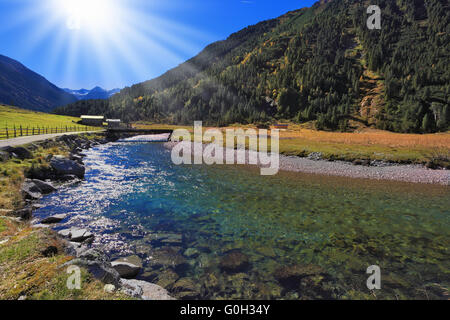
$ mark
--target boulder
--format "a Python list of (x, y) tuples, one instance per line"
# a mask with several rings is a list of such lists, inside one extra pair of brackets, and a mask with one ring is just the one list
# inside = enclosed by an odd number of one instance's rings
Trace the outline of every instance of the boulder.
[(69, 241), (65, 241), (64, 244), (65, 253), (71, 256), (78, 257), (83, 253), (88, 250), (88, 247), (87, 246), (82, 244), (82, 243), (71, 242)]
[(247, 255), (238, 250), (232, 250), (222, 257), (219, 265), (221, 269), (227, 272), (231, 273), (235, 273), (245, 271), (249, 266), (249, 259)]
[(22, 194), (25, 199), (33, 200), (37, 200), (41, 198), (42, 196), (42, 191), (36, 184), (31, 181), (28, 180), (23, 183), (21, 190)]
[(191, 279), (189, 278), (181, 278), (172, 286), (172, 290), (179, 297), (183, 299), (196, 299), (200, 297), (200, 289), (198, 284)]
[(142, 263), (141, 259), (137, 256), (133, 256), (127, 257), (116, 260), (111, 262), (112, 267), (117, 271), (122, 278), (129, 279), (135, 278), (138, 275), (142, 268)]
[(25, 148), (23, 147), (7, 147), (3, 149), (3, 150), (9, 153), (10, 156), (18, 158), (22, 160), (27, 159), (31, 159), (33, 156), (31, 152)]
[(80, 254), (78, 258), (68, 262), (64, 266), (71, 265), (76, 265), (86, 267), (91, 274), (97, 279), (107, 284), (111, 284), (118, 287), (120, 282), (120, 276), (116, 270), (112, 267), (108, 257), (104, 252), (99, 249), (90, 249)]
[(59, 235), (67, 239), (72, 242), (83, 242), (89, 239), (95, 238), (94, 237), (94, 235), (86, 229), (70, 228), (72, 229), (64, 229), (58, 232)]
[(32, 179), (31, 181), (40, 189), (42, 194), (48, 194), (53, 192), (57, 190), (52, 184), (38, 179)]
[(175, 247), (164, 247), (154, 251), (150, 253), (149, 265), (154, 268), (165, 267), (181, 268), (183, 266), (187, 265), (187, 261), (179, 252)]
[(176, 300), (170, 296), (168, 292), (163, 288), (155, 284), (150, 283), (145, 281), (137, 280), (131, 280), (121, 279), (120, 284), (122, 288), (122, 292), (133, 297), (138, 298), (145, 300)]
[(39, 223), (43, 224), (51, 224), (58, 223), (65, 219), (68, 216), (65, 214), (56, 214), (58, 215), (53, 215), (45, 218)]
[(59, 157), (56, 157), (51, 160), (50, 164), (58, 176), (73, 175), (81, 179), (85, 178), (84, 177), (85, 171), (85, 167), (72, 160), (67, 159), (63, 159)]
[(32, 216), (33, 208), (30, 206), (19, 210), (17, 210), (14, 212), (14, 216), (18, 217), (23, 220), (28, 220), (32, 218)]
[(70, 240), (73, 242), (82, 242), (90, 238), (93, 238), (94, 236), (92, 233), (85, 229), (72, 229)]

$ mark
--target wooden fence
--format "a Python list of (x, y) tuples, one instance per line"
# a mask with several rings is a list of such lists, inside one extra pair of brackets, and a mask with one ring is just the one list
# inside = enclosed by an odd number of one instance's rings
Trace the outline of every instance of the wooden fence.
[(47, 127), (43, 126), (30, 127), (28, 126), (15, 126), (15, 125), (11, 127), (6, 127), (0, 128), (0, 140), (26, 136), (40, 135), (45, 134), (52, 134), (73, 132), (94, 131), (102, 130), (102, 127), (79, 126), (75, 125), (70, 126), (66, 125), (54, 127), (48, 126)]

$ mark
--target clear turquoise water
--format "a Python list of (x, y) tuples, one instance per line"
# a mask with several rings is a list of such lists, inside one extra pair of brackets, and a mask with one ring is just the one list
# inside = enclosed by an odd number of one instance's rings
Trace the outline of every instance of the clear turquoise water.
[[(179, 298), (214, 299), (224, 298), (241, 299), (347, 299), (363, 299), (448, 298), (450, 263), (449, 255), (450, 233), (450, 192), (449, 187), (340, 178), (292, 173), (281, 173), (274, 177), (261, 176), (256, 168), (241, 166), (173, 166), (170, 160), (170, 152), (158, 143), (116, 143), (89, 149), (85, 163), (88, 168), (85, 182), (68, 187), (43, 199), (44, 208), (37, 211), (39, 217), (57, 213), (70, 213), (70, 218), (59, 229), (71, 226), (85, 226), (97, 234), (94, 246), (102, 245), (115, 257), (137, 254), (145, 263), (140, 278), (159, 283)], [(292, 280), (289, 286), (278, 281), (276, 275), (280, 268), (293, 265), (321, 267), (322, 272)], [(230, 250), (242, 252), (249, 260), (248, 267), (240, 272), (228, 272), (219, 264)], [(382, 289), (371, 292), (366, 286), (366, 268), (371, 265), (379, 265), (382, 273)], [(175, 263), (154, 264), (162, 252), (165, 259)]]

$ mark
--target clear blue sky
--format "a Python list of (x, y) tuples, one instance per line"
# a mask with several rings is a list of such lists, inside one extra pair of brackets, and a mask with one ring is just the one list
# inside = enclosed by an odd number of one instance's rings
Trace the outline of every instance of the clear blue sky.
[(224, 39), (229, 35), (245, 27), (267, 19), (278, 17), (288, 11), (312, 5), (316, 0), (116, 0), (0, 0), (0, 53), (17, 60), (32, 70), (42, 75), (59, 87), (67, 87), (72, 89), (91, 88), (98, 85), (108, 89), (127, 86), (156, 77), (195, 55), (211, 42)]

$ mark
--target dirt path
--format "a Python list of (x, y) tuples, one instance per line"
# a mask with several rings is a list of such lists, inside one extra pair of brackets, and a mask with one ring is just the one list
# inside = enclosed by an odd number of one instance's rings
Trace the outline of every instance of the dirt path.
[(69, 132), (65, 133), (49, 134), (38, 135), (32, 136), (28, 136), (15, 138), (3, 140), (0, 140), (0, 148), (9, 146), (13, 147), (35, 142), (53, 138), (60, 136), (66, 135), (79, 134), (85, 133), (102, 132), (100, 131), (83, 131), (81, 132)]

